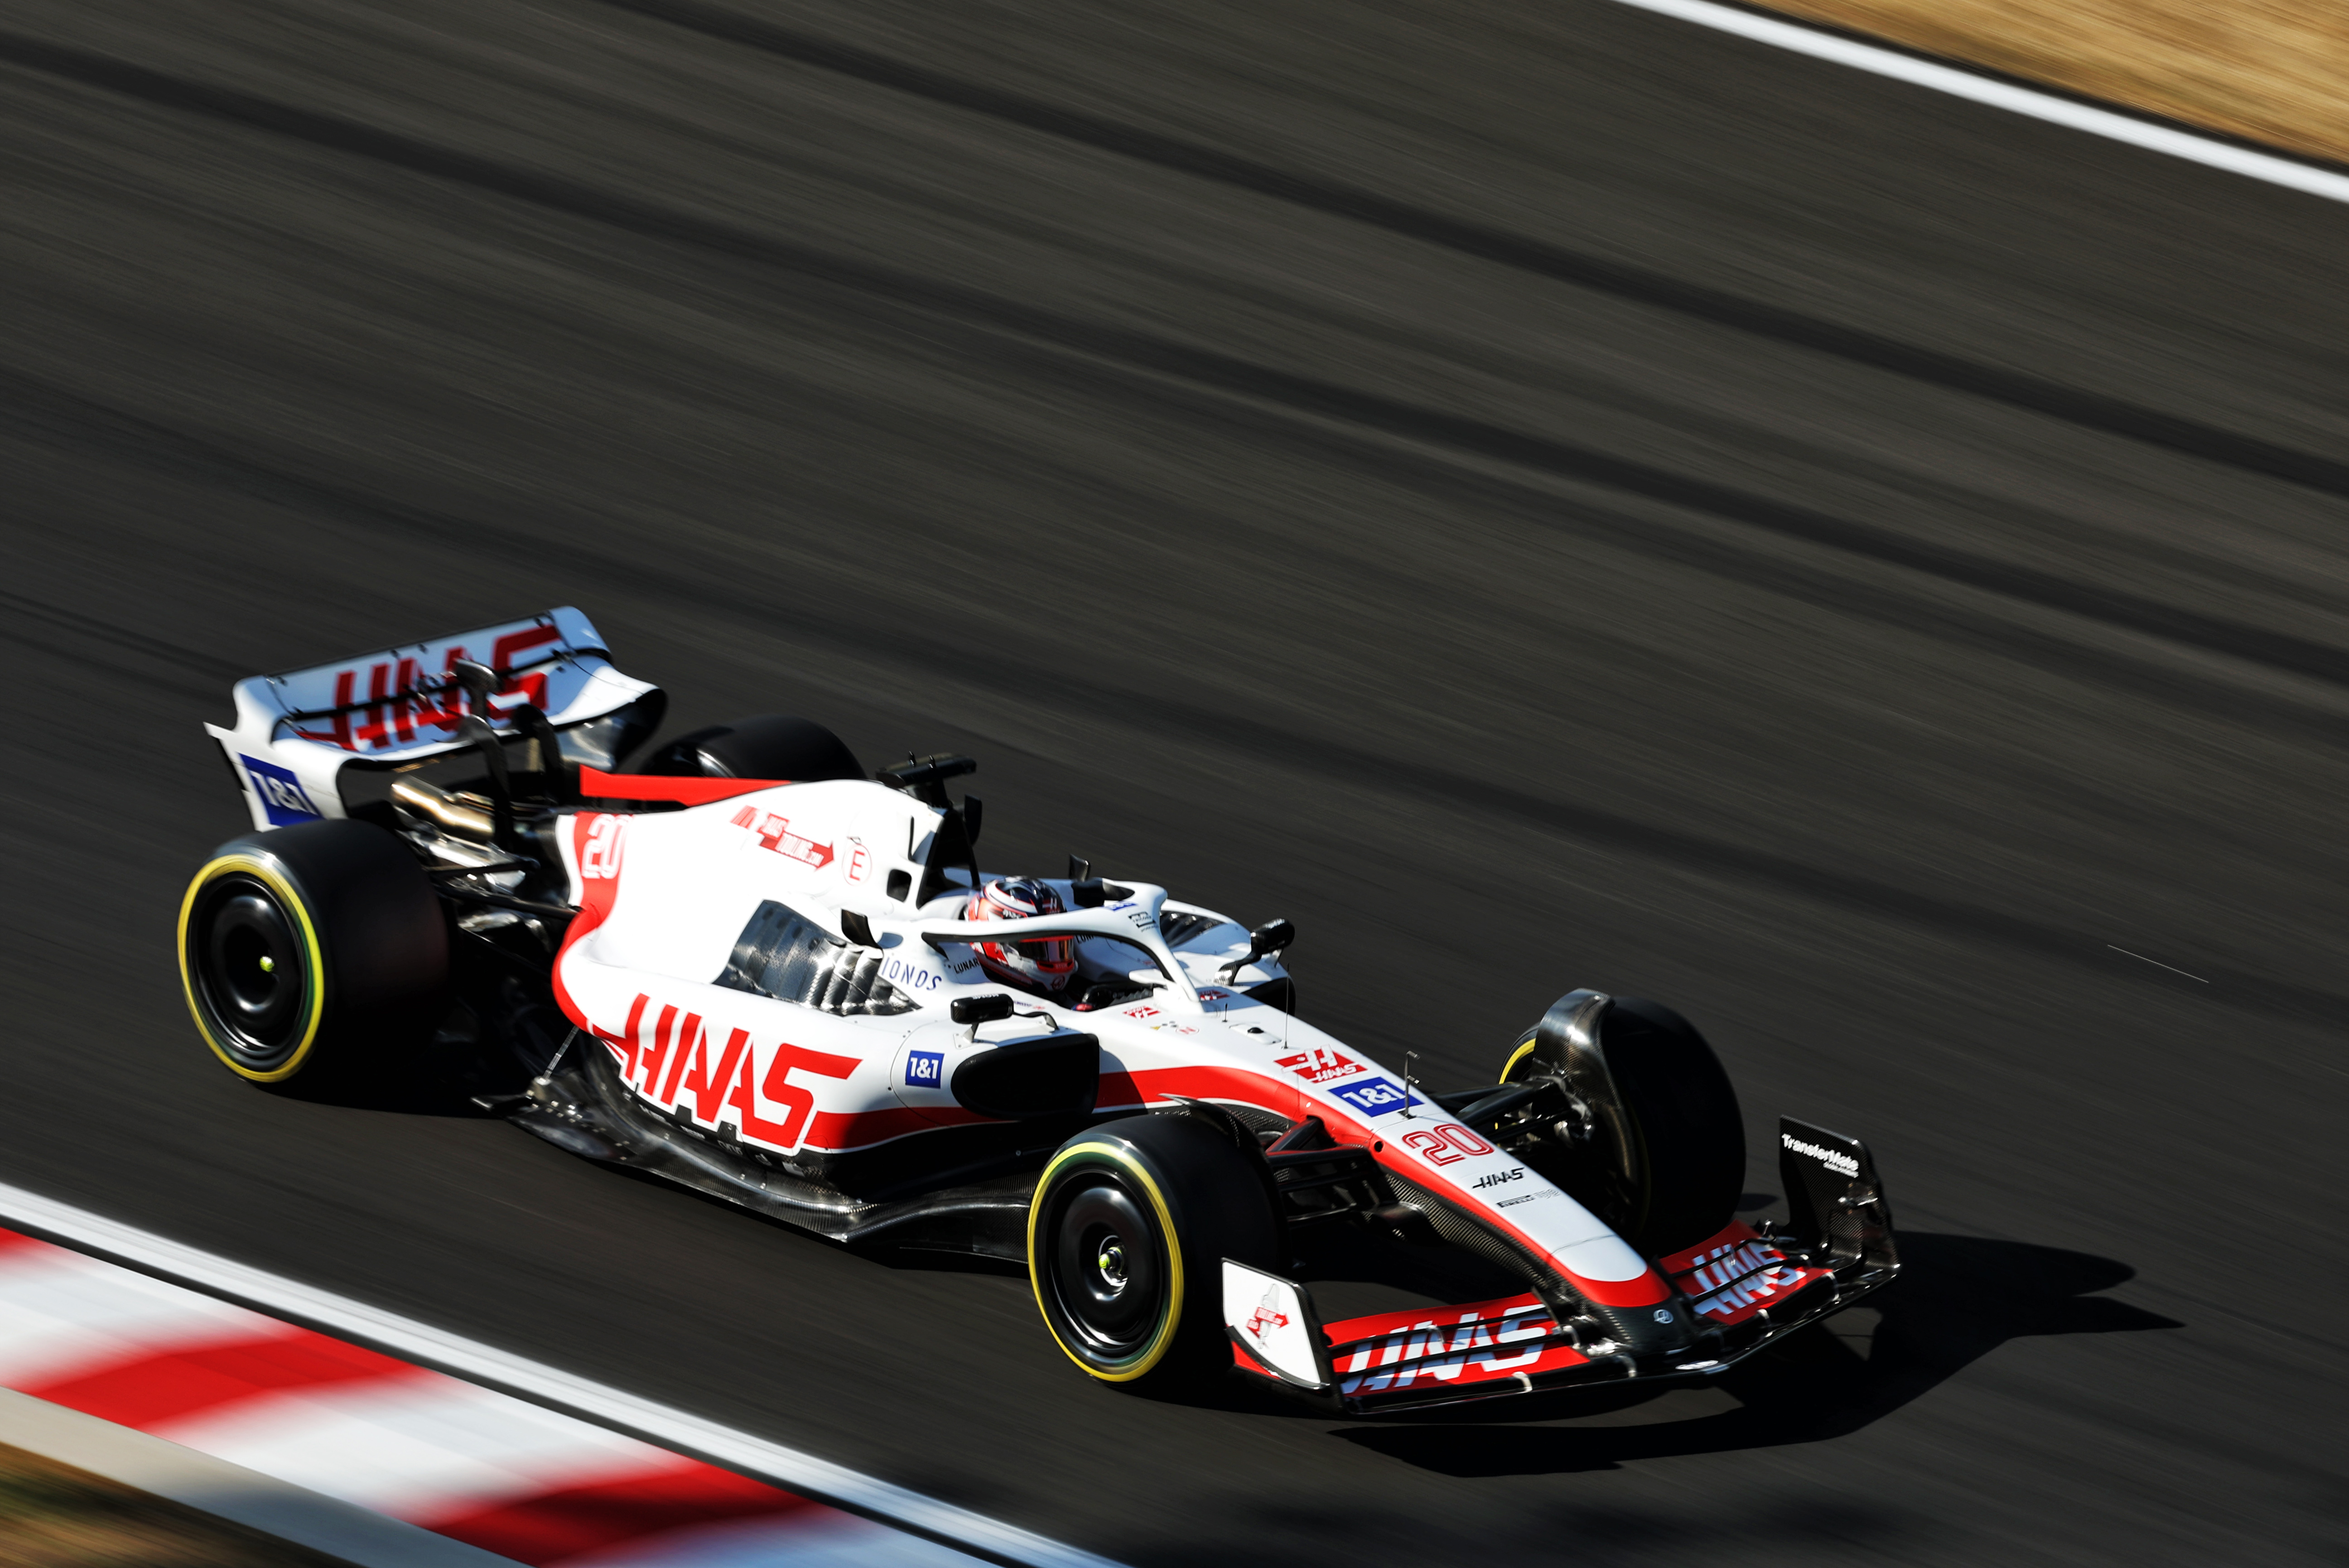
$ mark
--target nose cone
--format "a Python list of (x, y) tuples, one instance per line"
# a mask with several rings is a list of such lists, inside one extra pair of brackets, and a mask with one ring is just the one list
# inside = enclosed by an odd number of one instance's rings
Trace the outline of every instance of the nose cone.
[(1586, 1303), (1583, 1314), (1598, 1323), (1601, 1334), (1615, 1345), (1619, 1352), (1626, 1352), (1638, 1358), (1682, 1356), (1696, 1347), (1697, 1326), (1683, 1297), (1669, 1292), (1665, 1300), (1639, 1306), (1615, 1306)]

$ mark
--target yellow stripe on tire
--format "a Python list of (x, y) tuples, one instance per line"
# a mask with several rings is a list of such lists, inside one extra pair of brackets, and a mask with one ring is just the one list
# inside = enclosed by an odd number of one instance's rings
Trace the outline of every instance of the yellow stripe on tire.
[[(178, 920), (179, 958), (184, 995), (201, 1033), (222, 1062), (240, 1076), (254, 1083), (276, 1083), (291, 1077), (304, 1065), (316, 1040), (325, 1012), (323, 953), (317, 934), (305, 902), (271, 861), (245, 851), (219, 857), (200, 869), (189, 886)], [(191, 969), (189, 951), (189, 923), (199, 895), (217, 877), (233, 873), (250, 875), (271, 889), (300, 930), (306, 956), (305, 1022), (300, 1041), (284, 1064), (264, 1073), (240, 1063), (217, 1035), (203, 1012)]]
[[(1061, 1150), (1038, 1178), (1028, 1226), (1028, 1256), (1033, 1290), (1041, 1314), (1058, 1346), (1088, 1375), (1105, 1382), (1127, 1382), (1144, 1376), (1162, 1361), (1171, 1346), (1183, 1316), (1185, 1287), (1180, 1240), (1160, 1188), (1144, 1167), (1125, 1149), (1108, 1143), (1084, 1143)], [(1084, 1360), (1062, 1340), (1044, 1297), (1043, 1272), (1038, 1255), (1038, 1230), (1044, 1199), (1055, 1174), (1062, 1168), (1088, 1155), (1118, 1166), (1140, 1184), (1158, 1218), (1166, 1244), (1169, 1267), (1169, 1308), (1155, 1335), (1133, 1361), (1120, 1370), (1106, 1370)]]
[(1537, 1049), (1538, 1034), (1532, 1034), (1522, 1041), (1507, 1060), (1498, 1081), (1504, 1084), (1510, 1082), (1512, 1075), (1521, 1061)]

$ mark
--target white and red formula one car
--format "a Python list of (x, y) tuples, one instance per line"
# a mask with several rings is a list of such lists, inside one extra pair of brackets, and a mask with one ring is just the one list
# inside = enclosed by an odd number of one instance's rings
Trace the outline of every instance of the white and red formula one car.
[[(1109, 1383), (1164, 1384), (1227, 1367), (1350, 1414), (1624, 1379), (1701, 1378), (1887, 1282), (1899, 1269), (1888, 1211), (1863, 1145), (1790, 1119), (1780, 1129), (1790, 1220), (1765, 1233), (1735, 1220), (1745, 1155), (1736, 1096), (1702, 1037), (1663, 1006), (1576, 990), (1521, 1035), (1492, 1085), (1438, 1095), (1299, 1017), (1284, 920), (1248, 929), (1139, 879), (1020, 877), (1005, 899), (975, 856), (979, 805), (947, 790), (976, 763), (940, 754), (866, 773), (831, 732), (802, 719), (761, 718), (676, 739), (633, 774), (618, 763), (658, 725), (663, 694), (615, 670), (585, 618), (565, 610), (235, 687), (235, 727), (214, 728), (256, 829), (222, 847), (194, 877), (181, 910), (180, 951), (188, 1002), (207, 1044), (233, 1072), (262, 1085), (383, 1084), (457, 1052), (508, 1073), (481, 1101), (571, 1153), (652, 1173), (845, 1243), (975, 1253), (1026, 1266), (1048, 1331), (1084, 1373)], [(1405, 1259), (1423, 1305), (1322, 1322), (1306, 1279), (1355, 1278), (1384, 1253)]]

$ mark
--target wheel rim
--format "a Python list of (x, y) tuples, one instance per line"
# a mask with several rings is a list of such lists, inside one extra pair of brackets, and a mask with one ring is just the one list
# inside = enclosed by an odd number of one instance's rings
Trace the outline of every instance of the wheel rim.
[(1143, 1355), (1158, 1336), (1166, 1311), (1167, 1282), (1162, 1244), (1143, 1202), (1113, 1173), (1095, 1170), (1078, 1174), (1055, 1192), (1049, 1215), (1048, 1293), (1065, 1330), (1068, 1347), (1092, 1365), (1113, 1369)]
[(309, 1037), (316, 983), (302, 932), (276, 890), (251, 874), (233, 871), (215, 877), (201, 888), (188, 915), (184, 941), (191, 995), (214, 1044), (239, 1068), (262, 1075), (285, 1066)]

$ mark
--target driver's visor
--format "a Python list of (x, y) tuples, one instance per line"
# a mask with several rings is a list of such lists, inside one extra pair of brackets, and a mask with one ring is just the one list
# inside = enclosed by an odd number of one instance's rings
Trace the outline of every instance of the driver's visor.
[(1013, 944), (1020, 955), (1037, 965), (1041, 971), (1053, 974), (1071, 972), (1076, 968), (1073, 939), (1062, 937), (1019, 940)]

